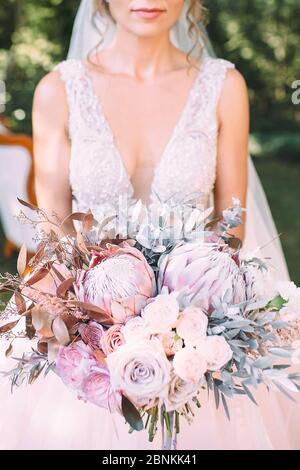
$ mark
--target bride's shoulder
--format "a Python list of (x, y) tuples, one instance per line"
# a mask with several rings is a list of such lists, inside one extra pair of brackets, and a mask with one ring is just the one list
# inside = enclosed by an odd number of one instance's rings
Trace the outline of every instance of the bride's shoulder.
[(34, 102), (38, 102), (38, 106), (61, 104), (65, 99), (66, 90), (65, 85), (67, 81), (78, 75), (80, 68), (81, 61), (76, 59), (68, 59), (62, 61), (57, 64), (40, 80), (35, 89), (34, 98)]
[(223, 96), (230, 96), (231, 94), (240, 96), (241, 95), (245, 95), (247, 92), (247, 86), (246, 81), (242, 73), (238, 69), (236, 65), (232, 62), (226, 59), (217, 57), (206, 56), (203, 60), (203, 65), (207, 75), (208, 80), (210, 79), (216, 84), (217, 88), (221, 91)]
[(244, 82), (244, 77), (238, 69), (235, 63), (223, 58), (217, 57), (206, 56), (203, 58), (203, 62), (206, 69), (212, 75), (216, 75), (222, 79), (228, 82)]

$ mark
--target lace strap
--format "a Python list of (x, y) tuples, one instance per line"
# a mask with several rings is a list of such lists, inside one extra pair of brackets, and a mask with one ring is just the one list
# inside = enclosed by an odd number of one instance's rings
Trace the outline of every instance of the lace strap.
[(209, 57), (205, 57), (203, 66), (202, 73), (200, 73), (200, 81), (197, 94), (198, 98), (198, 109), (201, 108), (201, 109), (205, 108), (210, 109), (214, 113), (218, 103), (226, 76), (228, 69), (234, 69), (235, 65), (231, 62), (227, 60), (220, 58)]
[(61, 62), (54, 67), (53, 70), (59, 72), (61, 80), (64, 82), (67, 98), (69, 114), (69, 133), (71, 138), (74, 134), (75, 128), (78, 126), (81, 114), (79, 108), (81, 97), (84, 92), (86, 88), (84, 85), (84, 70), (83, 65), (81, 61), (76, 59), (69, 59)]

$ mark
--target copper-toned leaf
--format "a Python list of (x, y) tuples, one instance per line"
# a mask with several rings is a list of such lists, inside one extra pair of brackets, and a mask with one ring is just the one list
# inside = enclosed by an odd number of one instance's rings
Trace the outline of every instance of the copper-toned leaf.
[(36, 211), (40, 212), (40, 209), (36, 206), (19, 198), (17, 198), (18, 202), (22, 205), (34, 211)]
[(15, 302), (17, 310), (17, 311), (21, 316), (25, 311), (26, 313), (27, 308), (26, 303), (24, 298), (20, 293), (16, 291), (14, 295), (15, 297)]
[(43, 340), (43, 339), (39, 341), (37, 345), (37, 348), (40, 353), (47, 355), (48, 351), (48, 342)]
[(96, 349), (93, 353), (95, 356), (98, 362), (105, 368), (109, 367), (107, 365), (106, 358), (103, 352), (99, 348), (97, 351)]
[(31, 315), (29, 316), (30, 315), (26, 316), (26, 332), (27, 336), (30, 340), (34, 338), (36, 333), (36, 331), (33, 325), (32, 321), (32, 317)]
[(52, 270), (57, 277), (61, 282), (65, 281), (66, 278), (65, 278), (55, 266), (53, 263), (52, 268)]
[(60, 317), (56, 317), (53, 322), (52, 325), (52, 330), (54, 334), (55, 337), (60, 344), (64, 346), (68, 345), (70, 342), (70, 338), (68, 330), (66, 325), (63, 320)]
[(38, 246), (36, 253), (30, 260), (28, 264), (30, 267), (34, 267), (36, 265), (44, 258), (45, 254), (45, 249), (47, 245), (47, 243), (45, 242), (41, 242)]
[(99, 322), (100, 323), (109, 324), (113, 324), (114, 322), (111, 316), (108, 315), (105, 311), (98, 307), (92, 304), (84, 302), (76, 301), (71, 301), (70, 305), (81, 308), (82, 309), (88, 313), (86, 314), (90, 317), (89, 318)]
[(8, 357), (12, 354), (13, 350), (13, 346), (12, 343), (11, 343), (5, 353), (5, 356)]
[(58, 286), (57, 291), (57, 296), (61, 298), (65, 298), (67, 291), (72, 287), (74, 282), (74, 278), (73, 277), (69, 277), (71, 278), (66, 279)]
[(20, 320), (16, 320), (18, 321), (11, 322), (0, 327), (0, 332), (1, 334), (6, 333), (10, 331), (18, 324)]
[(47, 312), (40, 307), (39, 306), (35, 306), (31, 311), (32, 317), (32, 322), (33, 326), (37, 332), (48, 338), (54, 337), (52, 329), (53, 316), (49, 315), (48, 312)]
[(44, 266), (38, 270), (27, 280), (26, 279), (26, 284), (27, 286), (31, 286), (35, 284), (46, 277), (49, 273), (51, 269), (52, 263), (51, 261)]
[(89, 212), (86, 216), (83, 221), (83, 233), (87, 233), (91, 228), (95, 220), (93, 215), (92, 212)]
[(17, 271), (22, 278), (26, 269), (27, 263), (27, 249), (25, 244), (23, 244), (21, 248), (18, 256), (17, 265)]
[(242, 246), (242, 241), (238, 238), (233, 236), (228, 239), (228, 243), (229, 247), (235, 250), (239, 250)]
[(87, 248), (85, 243), (84, 238), (81, 232), (77, 231), (76, 236), (76, 238), (79, 250), (85, 255), (90, 255), (90, 253)]
[(63, 251), (64, 253), (64, 251), (61, 245), (59, 244), (61, 243), (58, 243), (55, 248), (55, 253), (58, 260), (61, 264), (64, 262)]

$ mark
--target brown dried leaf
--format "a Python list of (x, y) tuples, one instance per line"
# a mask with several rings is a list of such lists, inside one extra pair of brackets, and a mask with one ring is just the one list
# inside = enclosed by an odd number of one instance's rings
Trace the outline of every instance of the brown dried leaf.
[(81, 232), (77, 231), (76, 236), (76, 238), (79, 250), (85, 255), (90, 255), (90, 253), (86, 246), (84, 239), (84, 238)]
[(52, 330), (54, 334), (55, 337), (60, 344), (64, 346), (68, 345), (70, 342), (70, 338), (68, 330), (66, 325), (63, 320), (60, 317), (56, 317), (53, 322), (52, 325)]
[(36, 333), (36, 331), (33, 325), (32, 321), (32, 317), (31, 315), (29, 316), (30, 315), (26, 316), (26, 333), (28, 337), (30, 340), (34, 338)]
[(18, 324), (20, 320), (16, 320), (18, 321), (11, 322), (0, 327), (0, 332), (1, 334), (6, 333), (10, 331)]
[(95, 220), (93, 215), (92, 212), (89, 212), (86, 216), (83, 221), (83, 233), (87, 233), (91, 228)]
[(7, 357), (11, 356), (11, 355), (13, 351), (13, 347), (12, 343), (11, 343), (5, 353), (6, 358)]
[(38, 246), (37, 252), (36, 253), (30, 260), (28, 264), (30, 267), (34, 267), (36, 265), (42, 260), (45, 255), (45, 249), (47, 245), (47, 243), (45, 242), (41, 242)]
[(229, 247), (235, 250), (239, 250), (242, 246), (242, 241), (238, 238), (233, 236), (228, 239), (228, 243)]
[(51, 269), (52, 265), (52, 262), (50, 262), (48, 263), (40, 269), (27, 280), (26, 279), (26, 284), (27, 286), (31, 286), (35, 284), (46, 277), (49, 273)]
[(38, 342), (37, 347), (38, 351), (43, 354), (47, 355), (48, 351), (48, 342), (42, 339)]
[(41, 334), (47, 338), (50, 338), (54, 336), (52, 329), (53, 316), (49, 315), (48, 312), (47, 312), (40, 307), (39, 306), (35, 306), (31, 311), (32, 318), (32, 322), (33, 326), (37, 332)]
[(103, 367), (107, 368), (107, 365), (106, 358), (103, 352), (99, 349), (94, 351), (94, 354), (97, 360)]
[(64, 282), (66, 278), (62, 275), (58, 269), (57, 270), (54, 264), (52, 266), (52, 270), (57, 277), (61, 282)]
[(114, 322), (111, 316), (110, 316), (103, 310), (95, 305), (84, 302), (76, 301), (71, 301), (70, 304), (72, 306), (78, 307), (82, 309), (86, 312), (90, 319), (92, 319), (99, 322), (100, 323), (109, 324), (113, 324)]
[(20, 276), (23, 277), (25, 270), (26, 272), (27, 260), (27, 249), (25, 244), (23, 244), (21, 248), (18, 256), (17, 265), (17, 270)]
[(73, 277), (69, 277), (71, 278), (66, 279), (58, 286), (57, 291), (57, 297), (64, 298), (65, 298), (67, 292), (73, 285), (75, 279)]
[(34, 211), (36, 211), (40, 212), (40, 209), (36, 206), (23, 200), (19, 198), (17, 198), (18, 202), (22, 205)]
[(16, 305), (17, 311), (21, 316), (27, 309), (25, 300), (23, 297), (19, 292), (15, 292), (15, 303)]

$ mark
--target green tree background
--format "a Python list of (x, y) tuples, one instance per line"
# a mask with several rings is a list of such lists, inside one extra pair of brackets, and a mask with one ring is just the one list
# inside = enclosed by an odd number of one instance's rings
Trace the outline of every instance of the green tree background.
[[(300, 284), (300, 222), (299, 213), (300, 191), (300, 133), (300, 105), (292, 104), (293, 82), (300, 79), (299, 30), (300, 0), (207, 0), (206, 5), (209, 11), (209, 20), (207, 28), (217, 55), (232, 61), (243, 74), (248, 84), (251, 106), (251, 134), (250, 149), (257, 169), (262, 179), (282, 240), (292, 277)], [(10, 119), (12, 128), (17, 131), (31, 133), (31, 115), (32, 99), (35, 87), (43, 75), (52, 69), (55, 64), (66, 57), (73, 23), (80, 0), (1, 0), (0, 13), (0, 79), (6, 81), (7, 91), (7, 103), (4, 114)], [(0, 255), (1, 272), (5, 268), (13, 270), (15, 259), (7, 263)]]

